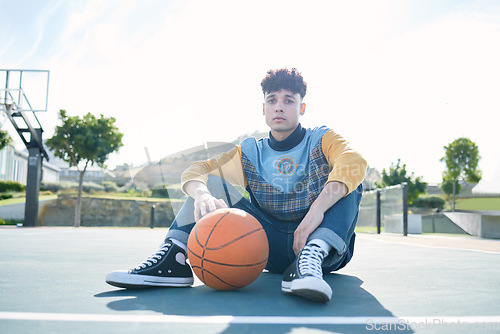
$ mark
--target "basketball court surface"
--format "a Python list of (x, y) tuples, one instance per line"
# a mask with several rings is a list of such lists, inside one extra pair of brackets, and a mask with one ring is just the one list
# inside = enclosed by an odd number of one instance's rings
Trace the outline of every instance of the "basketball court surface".
[(124, 290), (107, 285), (104, 280), (107, 273), (117, 269), (130, 269), (156, 251), (168, 230), (163, 228), (28, 228), (0, 227), (0, 333), (303, 333), (310, 334), (333, 333), (500, 333), (500, 241), (473, 238), (428, 235), (413, 236), (358, 234), (353, 262), (339, 272), (325, 277), (333, 290), (332, 302), (318, 304), (281, 292), (281, 276), (264, 272), (256, 281), (247, 287), (236, 291), (214, 291), (197, 280), (192, 288), (161, 288), (137, 290)]

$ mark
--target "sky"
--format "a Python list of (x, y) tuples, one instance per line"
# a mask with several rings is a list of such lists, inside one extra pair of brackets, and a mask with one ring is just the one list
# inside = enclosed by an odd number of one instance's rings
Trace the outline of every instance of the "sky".
[[(263, 97), (260, 82), (268, 70), (285, 67), (298, 69), (307, 81), (306, 112), (300, 122), (307, 127), (326, 125), (342, 135), (365, 157), (371, 167), (381, 170), (401, 159), (408, 170), (428, 183), (440, 183), (445, 166), (439, 159), (444, 156), (444, 147), (459, 137), (471, 138), (478, 146), (481, 157), (479, 167), (483, 172), (483, 178), (492, 186), (500, 173), (500, 155), (498, 115), (500, 102), (500, 2), (495, 0), (437, 0), (334, 1), (258, 0), (246, 1), (224, 0), (43, 0), (0, 0), (0, 69), (41, 69), (50, 71), (48, 111), (37, 114), (44, 131), (43, 138), (50, 138), (59, 122), (57, 113), (63, 108), (71, 115), (93, 114), (116, 118), (116, 124), (124, 136), (122, 149), (110, 156), (109, 167), (126, 163), (137, 166), (147, 162), (146, 148), (153, 161), (205, 142), (229, 142), (243, 134), (268, 130), (262, 115)], [(23, 145), (13, 133), (17, 148)], [(10, 124), (5, 123), (2, 127), (12, 132)]]

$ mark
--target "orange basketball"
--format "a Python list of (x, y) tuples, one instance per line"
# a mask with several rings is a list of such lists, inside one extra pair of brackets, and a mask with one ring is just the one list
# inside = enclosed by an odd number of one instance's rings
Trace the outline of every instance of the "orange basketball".
[(204, 216), (195, 226), (191, 232), (188, 241), (188, 256), (191, 267), (198, 278), (208, 286), (217, 290), (232, 290), (244, 287), (256, 280), (265, 267), (268, 259), (269, 246), (266, 234), (259, 222), (251, 215), (242, 210), (230, 208), (232, 209), (219, 209)]

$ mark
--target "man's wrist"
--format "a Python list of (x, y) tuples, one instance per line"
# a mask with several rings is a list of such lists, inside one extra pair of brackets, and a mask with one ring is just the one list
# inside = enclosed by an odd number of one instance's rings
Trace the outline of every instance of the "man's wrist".
[(199, 181), (193, 181), (190, 181), (185, 184), (186, 193), (191, 197), (195, 199), (206, 194), (210, 194), (209, 190), (205, 184)]
[(207, 188), (203, 188), (199, 187), (201, 188), (196, 188), (193, 194), (195, 199), (207, 195), (211, 195), (211, 194)]

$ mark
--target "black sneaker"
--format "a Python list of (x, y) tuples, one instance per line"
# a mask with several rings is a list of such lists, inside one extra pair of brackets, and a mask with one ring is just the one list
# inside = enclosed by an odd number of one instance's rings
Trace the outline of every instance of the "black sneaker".
[(286, 269), (282, 282), (282, 291), (300, 296), (318, 302), (326, 302), (330, 301), (332, 294), (331, 287), (323, 279), (321, 266), (324, 258), (327, 254), (318, 246), (314, 244), (310, 244), (305, 246), (300, 252), (294, 262)]
[(194, 281), (192, 271), (190, 267), (186, 262), (186, 251), (169, 240), (167, 240), (156, 253), (146, 259), (143, 263), (128, 271), (124, 270), (111, 272), (106, 277), (106, 282), (111, 285), (122, 288), (127, 288), (132, 289), (150, 287), (187, 287), (192, 285)]

